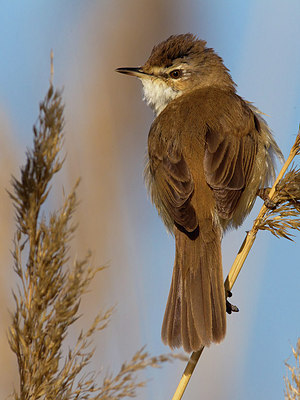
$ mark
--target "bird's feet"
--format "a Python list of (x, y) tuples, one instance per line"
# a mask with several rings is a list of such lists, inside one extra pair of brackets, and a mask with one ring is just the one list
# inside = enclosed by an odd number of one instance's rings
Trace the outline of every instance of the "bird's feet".
[(268, 208), (272, 210), (275, 209), (277, 204), (269, 198), (269, 194), (271, 189), (269, 188), (262, 188), (257, 191), (257, 195), (264, 201), (264, 205)]
[(228, 297), (232, 297), (232, 293), (229, 291), (227, 291), (226, 296), (226, 311), (229, 315), (230, 314), (233, 312), (239, 312), (239, 310), (237, 306), (231, 304), (227, 299)]

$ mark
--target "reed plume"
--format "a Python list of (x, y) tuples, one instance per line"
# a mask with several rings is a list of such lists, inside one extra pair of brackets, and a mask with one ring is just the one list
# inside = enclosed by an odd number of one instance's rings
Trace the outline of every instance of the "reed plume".
[(13, 293), (16, 308), (12, 313), (12, 322), (8, 335), (10, 347), (17, 357), (19, 376), (19, 389), (14, 391), (13, 396), (14, 400), (59, 399), (121, 399), (125, 397), (135, 397), (137, 389), (146, 383), (138, 378), (137, 373), (149, 366), (157, 367), (166, 361), (170, 361), (175, 357), (169, 354), (151, 358), (145, 349), (138, 350), (129, 362), (124, 363), (116, 374), (106, 375), (102, 380), (96, 372), (86, 370), (94, 353), (93, 337), (96, 332), (105, 328), (109, 322), (113, 309), (104, 310), (97, 315), (90, 327), (80, 332), (74, 346), (67, 351), (64, 346), (71, 325), (80, 317), (79, 312), (80, 300), (97, 272), (103, 270), (90, 264), (90, 254), (81, 260), (69, 261), (70, 242), (77, 228), (71, 221), (77, 205), (76, 189), (78, 182), (74, 185), (73, 190), (65, 197), (61, 209), (51, 213), (46, 213), (45, 206), (54, 176), (62, 169), (64, 159), (59, 158), (63, 143), (64, 111), (61, 93), (54, 90), (51, 82), (47, 95), (40, 105), (38, 121), (33, 128), (33, 148), (27, 151), (26, 163), (21, 169), (20, 178), (12, 177), (12, 190), (9, 194), (15, 207), (16, 225), (13, 250), (14, 270), (18, 278), (18, 287)]
[(300, 398), (300, 337), (297, 342), (297, 347), (292, 349), (293, 354), (295, 361), (295, 366), (293, 366), (286, 362), (286, 366), (290, 374), (290, 377), (288, 376), (285, 377), (285, 388), (286, 386), (285, 399), (288, 400), (299, 400)]

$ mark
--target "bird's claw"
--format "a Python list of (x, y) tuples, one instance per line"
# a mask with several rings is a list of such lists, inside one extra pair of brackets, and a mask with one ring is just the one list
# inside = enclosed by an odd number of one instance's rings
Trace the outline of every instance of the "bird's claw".
[(257, 195), (264, 201), (264, 205), (269, 209), (273, 210), (275, 209), (277, 205), (274, 201), (269, 198), (269, 194), (271, 189), (269, 188), (262, 188), (264, 189), (260, 189), (257, 191)]
[(226, 298), (226, 311), (229, 315), (230, 314), (233, 312), (239, 312), (239, 310), (237, 306), (231, 304), (227, 299), (227, 297), (232, 297), (232, 293), (229, 291), (227, 291)]

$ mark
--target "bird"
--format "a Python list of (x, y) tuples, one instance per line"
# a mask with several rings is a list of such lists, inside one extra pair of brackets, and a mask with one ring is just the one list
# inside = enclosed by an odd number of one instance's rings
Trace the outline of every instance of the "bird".
[(226, 332), (226, 299), (229, 294), (224, 290), (221, 248), (221, 240), (226, 230), (239, 227), (252, 208), (258, 193), (274, 180), (276, 159), (282, 160), (283, 156), (261, 113), (255, 106), (238, 95), (235, 84), (221, 57), (201, 39), (190, 33), (171, 36), (153, 47), (151, 54), (143, 66), (117, 68), (117, 72), (139, 78), (143, 84), (144, 99), (156, 114), (150, 129), (148, 139), (148, 155), (144, 175), (151, 199), (164, 223), (175, 239), (175, 258), (170, 289), (162, 326), (162, 341), (172, 349), (182, 347), (188, 353), (222, 341)]

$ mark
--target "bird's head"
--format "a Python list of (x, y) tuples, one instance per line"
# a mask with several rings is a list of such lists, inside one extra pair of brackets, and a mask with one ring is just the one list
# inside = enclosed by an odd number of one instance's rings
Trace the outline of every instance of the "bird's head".
[(157, 115), (174, 99), (193, 90), (210, 86), (217, 86), (224, 89), (233, 90), (235, 85), (221, 59), (212, 49), (205, 46), (207, 42), (197, 39), (193, 34), (184, 34), (171, 36), (166, 40), (154, 47), (148, 60), (143, 66), (134, 68), (119, 68), (115, 71), (122, 73), (138, 77), (142, 81), (144, 93), (144, 98)]

